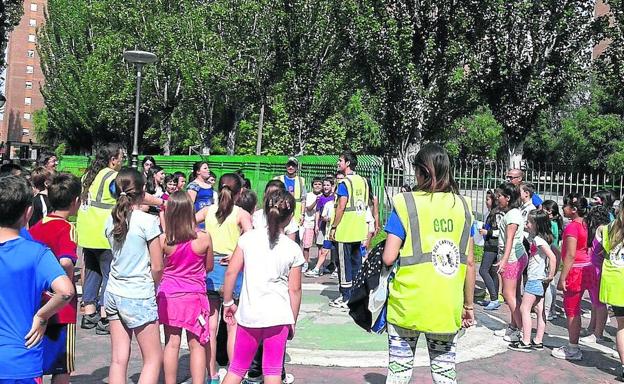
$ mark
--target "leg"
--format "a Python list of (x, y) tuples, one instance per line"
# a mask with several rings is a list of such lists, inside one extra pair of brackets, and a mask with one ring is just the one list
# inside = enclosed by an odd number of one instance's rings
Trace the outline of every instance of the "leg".
[[(360, 271), (362, 264), (363, 256), (361, 252), (361, 243), (351, 243), (351, 274), (350, 282), (352, 282)], [(351, 295), (351, 287), (349, 290), (349, 299)]]
[(323, 265), (326, 259), (327, 253), (330, 251), (326, 249), (321, 247), (318, 252), (318, 257), (315, 269), (321, 272), (322, 272), (323, 268)]
[(127, 368), (130, 355), (130, 347), (132, 335), (131, 330), (127, 329), (121, 322), (120, 320), (111, 320), (110, 323), (111, 345), (111, 364), (109, 368), (109, 384), (126, 384)]
[(431, 372), (433, 381), (434, 384), (457, 384), (456, 373), (456, 356), (457, 334), (451, 335), (446, 335), (426, 334), (428, 348), (430, 359)]
[(536, 300), (536, 296), (527, 292), (526, 291), (520, 305), (520, 309), (522, 329), (522, 341), (526, 344), (530, 344), (531, 336), (532, 325), (531, 318), (531, 311)]
[(201, 344), (197, 336), (192, 333), (187, 331), (186, 333), (187, 337), (187, 340), (190, 352), (190, 368), (192, 380), (193, 384), (205, 384), (206, 364), (206, 346)]
[[(546, 320), (544, 310), (543, 299), (539, 297), (536, 297), (537, 303), (535, 307), (537, 314), (537, 322), (536, 335), (534, 339), (535, 343), (539, 344), (542, 343), (543, 337), (545, 332), (546, 324)], [(524, 322), (523, 326), (524, 328)], [(523, 320), (524, 321), (524, 317)]]
[(166, 384), (175, 384), (177, 381), (178, 362), (182, 330), (181, 328), (164, 325), (165, 346), (164, 349), (163, 360), (164, 380)]
[(236, 337), (234, 349), (233, 358), (229, 367), (228, 372), (222, 383), (223, 384), (239, 384), (247, 371), (255, 354), (261, 339), (262, 328), (251, 329), (239, 326), (236, 331)]
[(283, 365), (286, 347), (286, 343), (289, 331), (289, 326), (282, 325), (280, 326), (275, 326), (264, 330), (264, 341), (265, 346), (263, 354), (262, 368), (264, 375), (264, 384), (281, 384), (282, 381)]
[(64, 374), (57, 374), (52, 376), (51, 383), (54, 384), (69, 384), (70, 382), (70, 374), (66, 373)]
[(496, 286), (492, 275), (490, 274), (492, 265), (496, 259), (497, 255), (493, 252), (485, 252), (479, 269), (479, 273), (483, 280), (486, 286), (486, 288), (490, 296), (491, 301), (497, 300), (498, 296), (498, 290)]
[(160, 373), (160, 368), (163, 362), (163, 354), (160, 341), (159, 322), (155, 321), (134, 329), (134, 330), (142, 355), (143, 365), (139, 379), (139, 384), (156, 384), (158, 381)]
[(349, 269), (348, 273), (350, 277), (350, 271), (351, 265), (349, 261), (349, 255), (345, 252), (346, 244), (344, 243), (335, 243), (338, 253), (337, 263), (336, 264), (338, 272), (339, 284), (339, 290), (341, 294), (344, 301), (348, 300), (349, 296), (349, 292), (348, 292), (351, 287), (351, 281), (347, 279), (347, 269)]
[(386, 384), (408, 384), (411, 380), (415, 348), (420, 334), (419, 332), (401, 328), (392, 324), (388, 324), (389, 355), (388, 376), (387, 374)]
[(102, 275), (102, 279), (99, 292), (99, 304), (101, 309), (101, 316), (105, 319), (106, 314), (103, 308), (103, 299), (110, 271), (110, 266), (112, 262), (113, 255), (111, 250), (104, 250), (99, 254), (98, 260), (100, 268)]
[(227, 340), (227, 354), (230, 362), (232, 361), (234, 352), (234, 348), (236, 337), (236, 332), (237, 326), (236, 324), (232, 325), (227, 324), (227, 333), (228, 331)]
[(210, 304), (210, 312), (209, 323), (210, 335), (209, 346), (206, 350), (206, 358), (209, 378), (214, 378), (218, 376), (216, 360), (217, 338), (217, 331), (219, 323), (219, 319), (221, 300), (217, 299), (210, 298), (209, 302)]
[(260, 342), (250, 368), (248, 372), (248, 376), (251, 378), (259, 378), (262, 374), (262, 362), (263, 348), (263, 344), (264, 343)]
[(99, 290), (102, 283), (102, 274), (97, 256), (98, 250), (84, 248), (83, 252), (84, 256), (84, 278), (83, 295), (82, 300), (84, 304), (84, 315), (91, 315), (95, 313), (97, 309), (96, 306)]
[(503, 282), (502, 286), (503, 291), (503, 295), (505, 302), (509, 308), (510, 312), (510, 325), (514, 328), (518, 328), (521, 324), (521, 320), (517, 319), (517, 304), (516, 300), (517, 296), (517, 279), (512, 278), (510, 279), (503, 277)]
[(617, 325), (616, 342), (616, 348), (619, 354), (620, 361), (623, 367), (624, 365), (624, 316), (616, 316)]
[(598, 338), (602, 337), (605, 329), (608, 316), (607, 306), (605, 304), (599, 303), (595, 308), (596, 317), (596, 321), (594, 331), (594, 335)]

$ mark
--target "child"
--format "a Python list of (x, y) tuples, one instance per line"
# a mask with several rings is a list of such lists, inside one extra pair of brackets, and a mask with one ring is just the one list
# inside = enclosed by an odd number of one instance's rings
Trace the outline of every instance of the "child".
[(157, 298), (159, 319), (164, 326), (165, 341), (164, 356), (164, 366), (165, 384), (176, 384), (178, 360), (182, 329), (186, 330), (187, 339), (190, 351), (190, 368), (193, 383), (204, 383), (206, 370), (206, 347), (210, 334), (208, 324), (210, 309), (207, 297), (205, 280), (206, 272), (213, 269), (213, 254), (210, 236), (202, 231), (196, 232), (193, 202), (185, 191), (177, 191), (170, 196), (164, 222), (165, 233), (162, 244), (166, 259), (162, 280), (158, 288)]
[(257, 197), (256, 193), (252, 190), (243, 188), (241, 192), (240, 196), (236, 204), (242, 208), (246, 211), (251, 215), (255, 212), (257, 203)]
[(316, 206), (318, 199), (321, 194), (323, 186), (322, 178), (315, 177), (312, 182), (313, 191), (306, 194), (303, 222), (302, 228), (303, 230), (302, 242), (303, 254), (305, 262), (301, 270), (305, 273), (308, 269), (309, 256), (311, 247), (314, 242), (316, 211)]
[(315, 267), (303, 274), (307, 277), (320, 277), (323, 273), (324, 263), (332, 247), (331, 242), (328, 237), (329, 233), (329, 222), (331, 217), (330, 210), (333, 211), (334, 201), (335, 197), (333, 189), (334, 183), (333, 177), (326, 177), (323, 181), (323, 190), (321, 195), (319, 195), (316, 207), (316, 225), (318, 253), (318, 259)]
[(147, 174), (147, 180), (146, 191), (156, 197), (160, 198), (164, 193), (163, 183), (165, 178), (165, 173), (162, 168), (154, 164), (149, 170)]
[[(554, 277), (556, 265), (556, 258), (550, 246), (552, 239), (550, 224), (547, 213), (542, 210), (532, 210), (527, 217), (527, 229), (531, 237), (530, 255), (528, 265), (528, 276), (520, 308), (522, 320), (522, 336), (520, 340), (509, 344), (509, 349), (525, 352), (529, 352), (534, 349), (543, 350), (543, 337), (545, 330), (545, 319), (542, 300), (545, 292), (545, 288)], [(531, 340), (531, 311), (534, 307), (537, 315), (537, 327), (535, 339)], [(548, 268), (546, 268), (546, 260), (548, 260)]]
[(29, 227), (33, 226), (50, 212), (51, 205), (48, 196), (47, 188), (51, 181), (52, 173), (44, 167), (37, 167), (32, 171), (31, 178), (35, 195), (32, 200), (33, 214), (29, 222)]
[(176, 178), (174, 174), (169, 174), (164, 178), (165, 191), (161, 198), (166, 201), (174, 192), (178, 190), (177, 187), (177, 183)]
[(143, 358), (143, 366), (139, 380), (142, 383), (157, 383), (162, 361), (157, 308), (154, 285), (159, 283), (162, 275), (163, 261), (161, 244), (158, 238), (161, 232), (158, 218), (141, 211), (140, 206), (144, 196), (144, 178), (136, 169), (125, 168), (120, 171), (115, 180), (115, 189), (118, 199), (105, 226), (105, 234), (110, 244), (113, 255), (109, 277), (105, 293), (105, 310), (110, 323), (111, 345), (111, 364), (109, 370), (109, 383), (126, 383), (127, 371), (132, 334), (136, 335)]
[[(20, 229), (26, 226), (31, 212), (32, 196), (32, 187), (23, 177), (15, 176), (0, 177), (0, 338), (2, 345), (0, 349), (0, 382), (19, 383), (30, 383), (41, 382), (43, 361), (41, 341), (46, 330), (48, 320), (71, 300), (75, 292), (73, 285), (50, 250), (46, 246), (25, 239), (19, 236)], [(41, 307), (41, 293), (50, 290), (56, 293)]]
[[(563, 220), (560, 213), (558, 205), (554, 200), (547, 200), (543, 202), (542, 208), (548, 213), (551, 224), (551, 228), (553, 235), (553, 243), (550, 245), (557, 259), (556, 271), (558, 271), (561, 262), (560, 243), (560, 238), (563, 228)], [(558, 314), (555, 306), (557, 293), (557, 285), (559, 273), (556, 272), (555, 277), (550, 283), (545, 293), (544, 304), (545, 314), (548, 321), (551, 321), (557, 318)]]
[[(301, 301), (301, 267), (304, 261), (300, 247), (284, 235), (284, 229), (292, 218), (295, 207), (295, 199), (286, 190), (277, 190), (267, 198), (264, 209), (267, 214), (268, 228), (255, 229), (241, 236), (226, 273), (224, 292), (224, 317), (229, 324), (238, 324), (233, 358), (223, 384), (240, 383), (251, 363), (259, 343), (264, 343), (264, 351), (262, 363), (265, 384), (280, 384), (286, 341), (294, 335), (294, 329)], [(233, 293), (236, 276), (244, 269), (244, 280), (239, 306), (234, 303)]]
[[(267, 228), (267, 220), (264, 209), (262, 208), (255, 211), (252, 215), (252, 226), (254, 229), (263, 228)], [(272, 192), (276, 190), (281, 189), (285, 190), (285, 186), (283, 182), (279, 180), (274, 179), (269, 181), (265, 187), (264, 196), (262, 207), (266, 204), (266, 199)], [(293, 219), (285, 229), (285, 233), (291, 240), (295, 241), (298, 229), (298, 225)]]
[[(59, 173), (53, 178), (48, 191), (49, 201), (55, 209), (31, 228), (30, 233), (33, 239), (49, 247), (52, 251), (68, 277), (72, 282), (74, 275), (74, 267), (77, 260), (77, 246), (75, 241), (74, 226), (67, 220), (71, 216), (75, 216), (80, 205), (81, 183), (76, 176), (65, 173)], [(74, 361), (77, 309), (77, 300), (75, 296), (71, 302), (62, 308), (47, 328), (43, 342), (44, 368), (44, 375), (52, 375), (52, 382), (56, 384), (69, 383), (70, 374), (74, 369)], [(46, 292), (43, 296), (43, 302), (47, 302), (53, 294)]]
[[(214, 202), (214, 192), (213, 188), (214, 180), (213, 175), (210, 171), (207, 162), (201, 161), (195, 163), (193, 166), (193, 171), (189, 177), (189, 180), (193, 180), (187, 185), (187, 192), (194, 203), (194, 208), (196, 212), (200, 211), (203, 208), (212, 205)], [(203, 229), (203, 224), (199, 226)], [(213, 182), (209, 182), (210, 179)]]
[(186, 177), (183, 172), (178, 171), (173, 174), (176, 184), (176, 190), (182, 191), (185, 189), (186, 183)]

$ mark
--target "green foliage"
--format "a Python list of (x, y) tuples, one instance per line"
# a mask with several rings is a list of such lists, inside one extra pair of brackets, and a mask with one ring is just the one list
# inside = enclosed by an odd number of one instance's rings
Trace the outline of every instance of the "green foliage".
[(45, 109), (35, 110), (32, 116), (33, 125), (35, 133), (35, 136), (39, 142), (44, 142), (48, 141), (51, 134), (48, 130), (48, 116), (47, 109), (43, 108)]
[(489, 109), (485, 108), (479, 108), (473, 115), (455, 120), (448, 131), (446, 141), (444, 145), (447, 150), (452, 157), (464, 159), (474, 158), (485, 159), (497, 159), (502, 144), (501, 137), (503, 133), (503, 128), (496, 120)]
[(5, 52), (7, 47), (8, 37), (11, 31), (18, 25), (23, 13), (23, 0), (0, 0), (0, 31), (2, 31), (0, 34), (0, 73), (2, 73), (5, 67)]

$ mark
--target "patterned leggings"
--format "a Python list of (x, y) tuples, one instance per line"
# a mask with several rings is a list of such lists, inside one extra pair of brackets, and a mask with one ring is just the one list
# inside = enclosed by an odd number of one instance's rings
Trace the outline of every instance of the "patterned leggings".
[[(415, 348), (421, 332), (405, 329), (395, 325), (388, 324), (389, 348), (389, 359), (388, 372), (386, 384), (409, 384), (412, 374)], [(453, 384), (457, 383), (455, 365), (456, 356), (457, 334), (446, 335), (436, 334), (425, 334), (429, 352), (431, 372), (434, 384)]]

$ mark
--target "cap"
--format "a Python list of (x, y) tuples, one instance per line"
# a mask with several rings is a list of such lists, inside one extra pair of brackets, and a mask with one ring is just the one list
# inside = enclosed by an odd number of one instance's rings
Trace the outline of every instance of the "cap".
[(297, 158), (295, 157), (289, 157), (287, 162), (286, 165), (293, 164), (297, 167), (299, 166), (299, 162)]

